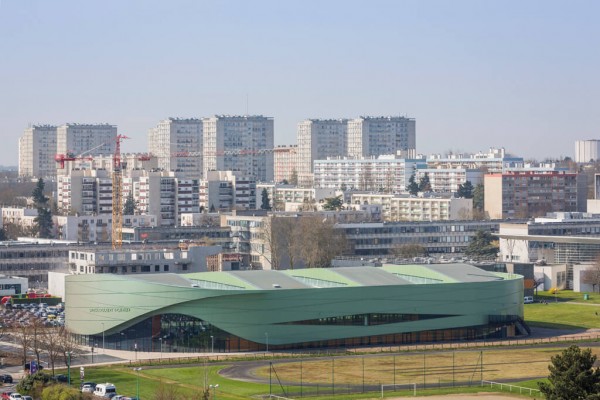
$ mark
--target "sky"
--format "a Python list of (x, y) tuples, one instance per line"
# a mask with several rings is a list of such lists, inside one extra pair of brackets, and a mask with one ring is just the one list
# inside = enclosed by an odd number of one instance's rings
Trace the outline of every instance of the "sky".
[(475, 152), (499, 146), (516, 155), (540, 159), (573, 156), (575, 140), (600, 138), (600, 1), (429, 0), (399, 1), (309, 0), (239, 1), (217, 0), (125, 0), (0, 0), (0, 150), (0, 165), (17, 165), (18, 139), (29, 124), (112, 123), (131, 139), (123, 143), (123, 152), (147, 151), (147, 131), (167, 117), (205, 117), (217, 114), (271, 116), (275, 121), (275, 144), (295, 144), (297, 123), (307, 118), (354, 118), (364, 115), (400, 115), (416, 118), (418, 153)]

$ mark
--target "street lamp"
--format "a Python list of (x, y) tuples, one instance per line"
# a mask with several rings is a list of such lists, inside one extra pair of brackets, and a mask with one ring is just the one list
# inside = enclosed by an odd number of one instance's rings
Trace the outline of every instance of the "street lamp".
[(101, 322), (102, 328), (102, 347), (104, 352), (105, 346), (105, 329), (104, 324), (105, 326), (104, 322)]
[(214, 336), (211, 335), (210, 338), (211, 336), (211, 353), (214, 353)]
[(68, 384), (70, 387), (71, 383), (71, 377), (70, 373), (71, 361), (71, 353), (70, 351), (66, 353), (67, 357), (68, 376)]
[(265, 332), (266, 340), (266, 352), (270, 351), (269, 350), (268, 332)]
[(159, 338), (160, 344), (160, 357), (162, 360), (163, 344), (163, 338), (161, 337)]
[(136, 385), (136, 398), (139, 400), (139, 371), (143, 369), (141, 367), (133, 368), (133, 370), (137, 372)]
[(214, 384), (216, 385), (209, 385), (209, 388), (213, 389), (213, 400), (216, 400), (216, 390), (219, 386), (219, 384)]

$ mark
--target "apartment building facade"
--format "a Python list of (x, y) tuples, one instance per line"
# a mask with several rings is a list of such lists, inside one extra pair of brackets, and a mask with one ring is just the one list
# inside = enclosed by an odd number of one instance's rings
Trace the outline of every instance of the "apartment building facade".
[(313, 184), (313, 162), (316, 160), (322, 160), (331, 157), (342, 157), (347, 155), (348, 149), (348, 119), (308, 119), (299, 123), (297, 129), (298, 151), (298, 185), (310, 188)]
[(458, 220), (472, 220), (473, 210), (472, 199), (468, 199), (448, 197), (418, 197), (406, 195), (381, 194), (369, 193), (353, 193), (351, 197), (352, 204), (363, 205), (381, 205), (381, 214), (384, 221), (435, 221)]
[(504, 148), (491, 148), (486, 152), (481, 152), (468, 154), (464, 153), (458, 153), (442, 155), (437, 154), (427, 157), (427, 162), (428, 168), (457, 169), (467, 169), (471, 170), (478, 169), (486, 173), (501, 173), (510, 168), (523, 168), (525, 164), (523, 158), (508, 156)]
[(389, 193), (405, 192), (409, 179), (419, 166), (425, 165), (423, 160), (412, 160), (390, 156), (380, 156), (376, 159), (370, 158), (354, 159), (344, 158), (321, 160), (314, 160), (314, 188), (350, 189), (362, 191), (378, 191)]
[(538, 172), (520, 171), (512, 171), (499, 174), (486, 174), (484, 178), (485, 196), (484, 209), (492, 219), (523, 218), (534, 217), (544, 215), (549, 212), (560, 212), (585, 211), (587, 191), (587, 183), (584, 175), (559, 171)]
[(273, 156), (274, 140), (274, 123), (273, 118), (261, 116), (232, 116), (220, 115), (203, 119), (204, 139), (204, 178), (208, 171), (239, 171), (241, 175), (257, 181), (268, 182), (272, 181), (274, 176)]
[[(116, 145), (117, 127), (109, 124), (79, 124), (69, 123), (57, 127), (56, 150), (56, 154), (73, 155), (75, 156), (83, 154), (90, 156), (102, 155), (107, 156), (114, 154)], [(65, 175), (68, 171), (58, 168), (57, 175)]]
[(235, 209), (242, 210), (256, 209), (256, 182), (252, 177), (243, 176), (239, 171), (207, 171), (206, 179), (201, 181), (199, 187), (199, 205), (207, 210), (214, 211), (230, 211)]
[(364, 117), (348, 120), (347, 124), (348, 128), (348, 156), (355, 158), (369, 157), (392, 154), (396, 154), (400, 151), (408, 152), (410, 158), (416, 156), (416, 119), (397, 116), (379, 117)]
[(430, 183), (432, 192), (441, 193), (456, 193), (461, 185), (464, 185), (468, 180), (474, 187), (477, 185), (483, 183), (483, 177), (484, 173), (478, 169), (472, 169), (458, 168), (454, 169), (442, 168), (418, 168), (415, 172), (415, 180), (418, 182), (427, 175)]
[(49, 125), (35, 125), (25, 129), (23, 134), (19, 139), (19, 148), (18, 171), (20, 177), (29, 178), (53, 178), (56, 176), (57, 166), (55, 159), (55, 155), (57, 151), (57, 127)]
[(291, 182), (294, 180), (298, 180), (298, 145), (284, 145), (273, 148), (274, 170), (274, 182), (278, 183), (286, 181)]
[(196, 179), (200, 179), (203, 172), (203, 125), (202, 120), (193, 118), (169, 118), (159, 122), (156, 127), (150, 129), (148, 133), (148, 147), (150, 154), (158, 158), (158, 168), (168, 171), (175, 172), (177, 177)]

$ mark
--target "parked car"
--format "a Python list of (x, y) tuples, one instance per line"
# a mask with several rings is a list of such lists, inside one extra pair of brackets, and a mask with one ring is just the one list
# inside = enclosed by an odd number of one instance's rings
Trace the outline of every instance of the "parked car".
[(13, 379), (11, 375), (7, 374), (4, 374), (0, 375), (0, 382), (5, 383), (13, 383)]
[(95, 396), (104, 397), (109, 397), (112, 393), (112, 395), (116, 395), (116, 388), (114, 384), (108, 383), (103, 383), (105, 384), (100, 384), (96, 385), (96, 387), (93, 393)]
[(16, 393), (11, 393), (9, 397), (9, 400), (22, 400), (22, 398), (21, 394), (14, 392)]
[(84, 393), (93, 393), (95, 389), (96, 384), (92, 383), (86, 383), (88, 384), (83, 384), (83, 386), (81, 388), (81, 392)]
[(33, 398), (32, 397), (27, 395), (23, 395), (21, 398), (21, 400), (33, 400)]
[(10, 392), (8, 391), (6, 392), (2, 392), (0, 396), (1, 398), (1, 399), (5, 400), (9, 400), (10, 399), (10, 395), (14, 392)]
[(525, 296), (524, 299), (524, 304), (529, 304), (534, 303), (534, 297), (532, 296)]
[(59, 374), (59, 375), (54, 376), (54, 380), (56, 380), (58, 382), (67, 383), (68, 381), (68, 376), (63, 374)]

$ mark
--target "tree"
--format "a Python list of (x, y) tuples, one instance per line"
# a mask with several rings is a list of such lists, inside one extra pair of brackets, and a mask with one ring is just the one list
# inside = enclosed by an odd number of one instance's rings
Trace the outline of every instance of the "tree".
[(261, 209), (264, 210), (271, 210), (271, 208), (269, 196), (268, 192), (266, 188), (263, 188), (261, 195)]
[(482, 184), (477, 184), (473, 190), (472, 195), (473, 193), (473, 207), (475, 210), (482, 211), (484, 210), (484, 185)]
[(592, 286), (592, 290), (595, 292), (596, 287), (598, 287), (600, 292), (600, 257), (597, 257), (593, 265), (586, 269), (587, 270), (582, 271), (581, 282)]
[(43, 192), (45, 185), (43, 179), (39, 178), (37, 184), (32, 193), (33, 200), (38, 213), (34, 220), (35, 224), (35, 231), (38, 237), (43, 238), (48, 238), (52, 237), (52, 230), (53, 224), (52, 217), (52, 213), (48, 204), (49, 198), (45, 196)]
[(325, 202), (323, 206), (324, 211), (325, 210), (332, 211), (338, 211), (342, 208), (343, 204), (342, 194), (338, 196), (329, 198), (325, 198)]
[(411, 195), (417, 195), (419, 191), (419, 185), (416, 183), (415, 178), (415, 174), (413, 174), (409, 179), (409, 183), (406, 189)]
[(498, 252), (499, 248), (497, 240), (494, 237), (489, 231), (478, 230), (465, 251), (465, 255), (476, 260), (485, 260), (494, 259)]
[(292, 185), (297, 186), (298, 184), (298, 173), (296, 169), (294, 168), (292, 171), (291, 176), (289, 180), (289, 183)]
[(0, 230), (0, 241), (6, 241), (8, 238), (5, 230), (3, 226)]
[(331, 262), (336, 256), (343, 255), (348, 248), (348, 241), (343, 231), (335, 228), (334, 223), (328, 220), (322, 220), (321, 217), (313, 216), (303, 216), (300, 220), (297, 229), (304, 234), (300, 243), (299, 253), (308, 268), (326, 268), (331, 266)]
[(538, 385), (540, 390), (547, 400), (580, 399), (600, 399), (600, 369), (594, 368), (594, 364), (597, 357), (591, 353), (591, 349), (581, 350), (577, 345), (572, 345), (560, 354), (556, 355), (551, 358), (551, 363), (548, 367), (550, 373), (548, 376), (548, 382), (539, 382)]
[(460, 198), (470, 199), (473, 198), (473, 189), (474, 189), (472, 184), (470, 181), (466, 181), (464, 184), (460, 184), (457, 191), (457, 196)]
[(134, 192), (130, 192), (127, 197), (123, 207), (123, 214), (126, 215), (134, 215), (137, 209), (138, 203), (134, 198), (133, 193)]
[(421, 178), (418, 185), (420, 193), (421, 192), (429, 192), (432, 190), (430, 180), (427, 172)]

